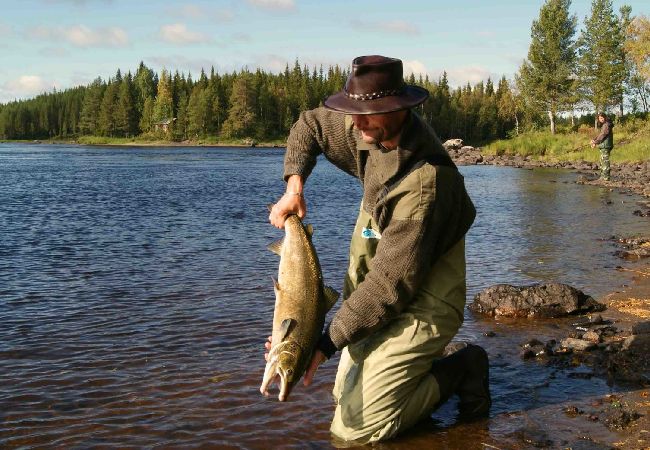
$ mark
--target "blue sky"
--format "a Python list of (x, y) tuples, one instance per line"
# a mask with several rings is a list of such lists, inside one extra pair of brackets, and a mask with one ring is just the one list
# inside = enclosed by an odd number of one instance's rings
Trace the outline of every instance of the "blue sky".
[[(445, 69), (453, 86), (505, 75), (511, 79), (528, 52), (531, 22), (536, 19), (543, 1), (513, 0), (496, 1), (462, 0), (403, 0), (398, 2), (325, 0), (193, 0), (184, 2), (163, 0), (0, 0), (0, 102), (30, 97), (53, 88), (62, 89), (88, 83), (98, 76), (106, 79), (118, 69), (134, 71), (141, 60), (157, 71), (163, 68), (197, 74), (203, 66), (208, 72), (211, 66), (221, 72), (260, 67), (273, 72), (281, 71), (288, 61), (291, 66), (296, 58), (310, 66), (338, 64), (347, 67), (356, 55), (381, 54), (402, 59), (407, 72), (426, 73), (436, 80)], [(633, 14), (650, 14), (649, 0), (614, 0), (615, 11), (625, 3), (633, 7)], [(580, 29), (584, 18), (590, 11), (591, 0), (573, 0), (572, 11), (578, 16)]]

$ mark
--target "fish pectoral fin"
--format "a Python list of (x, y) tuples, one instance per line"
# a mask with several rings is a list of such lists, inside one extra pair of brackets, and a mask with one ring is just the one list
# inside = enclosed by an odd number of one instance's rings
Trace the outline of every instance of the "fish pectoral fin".
[(336, 291), (336, 290), (329, 286), (324, 286), (323, 291), (326, 304), (327, 310), (328, 311), (332, 308), (337, 301), (340, 296), (339, 292)]
[(269, 203), (267, 206), (268, 211), (271, 212), (273, 207), (274, 207), (274, 204), (273, 203)]
[(284, 237), (268, 245), (267, 248), (268, 249), (274, 253), (278, 255), (281, 255), (281, 251), (284, 240)]
[(314, 229), (312, 224), (308, 224), (304, 226), (305, 230), (306, 234), (311, 237), (313, 235)]
[(297, 323), (296, 319), (288, 318), (282, 321), (280, 329), (280, 337), (281, 335), (280, 341), (284, 340), (285, 338), (288, 334), (291, 328), (292, 324)]

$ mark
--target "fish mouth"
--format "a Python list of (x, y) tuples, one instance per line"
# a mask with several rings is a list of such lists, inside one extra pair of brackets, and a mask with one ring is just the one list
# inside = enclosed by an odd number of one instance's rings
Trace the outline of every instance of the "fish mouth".
[(276, 361), (270, 361), (267, 365), (260, 391), (265, 396), (270, 396), (268, 390), (273, 381), (277, 380), (280, 391), (277, 399), (281, 402), (286, 401), (291, 389), (291, 385), (288, 379), (286, 372), (279, 367)]
[(277, 380), (280, 391), (277, 399), (281, 402), (286, 401), (291, 390), (291, 385), (287, 371), (288, 370), (281, 367), (279, 359), (279, 351), (273, 351), (277, 349), (272, 349), (269, 355), (269, 359), (266, 365), (262, 384), (259, 391), (265, 396), (270, 396), (268, 390), (273, 381)]
[(278, 401), (283, 402), (287, 400), (289, 393), (291, 389), (290, 382), (289, 384), (287, 373), (282, 368), (278, 367), (277, 372), (279, 376), (279, 382), (280, 392), (278, 396)]

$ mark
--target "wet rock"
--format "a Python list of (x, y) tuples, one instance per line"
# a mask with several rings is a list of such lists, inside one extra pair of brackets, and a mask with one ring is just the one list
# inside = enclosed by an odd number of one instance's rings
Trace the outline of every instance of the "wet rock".
[(495, 337), (496, 335), (497, 334), (493, 331), (488, 331), (484, 333), (484, 336), (487, 337)]
[(546, 318), (560, 317), (572, 314), (582, 314), (594, 311), (603, 311), (606, 307), (583, 292), (565, 284), (553, 283), (521, 287), (505, 284), (501, 284), (490, 287), (475, 296), (470, 307), (472, 311), (492, 316), (521, 317), (531, 318), (535, 317)]
[(647, 322), (640, 322), (633, 325), (632, 330), (632, 335), (650, 334), (650, 321), (645, 321)]
[(609, 412), (605, 420), (606, 424), (609, 428), (619, 430), (623, 430), (630, 426), (631, 423), (635, 421), (641, 417), (641, 415), (635, 411), (630, 411), (623, 409), (618, 409), (613, 411)]
[(532, 359), (536, 357), (536, 353), (533, 349), (529, 348), (525, 348), (521, 351), (520, 355), (521, 359), (525, 359), (524, 360), (528, 359)]
[(549, 437), (547, 433), (543, 430), (536, 428), (528, 427), (520, 429), (517, 433), (520, 437), (523, 442), (534, 447), (539, 448), (545, 448), (552, 447), (554, 443)]
[(595, 348), (596, 344), (592, 342), (586, 340), (573, 338), (566, 338), (561, 341), (561, 347), (569, 349), (573, 351), (582, 352), (591, 350)]
[(585, 333), (584, 333), (582, 337), (583, 340), (586, 340), (595, 343), (600, 343), (601, 341), (601, 335), (594, 331), (589, 331)]
[(637, 237), (633, 238), (619, 238), (615, 241), (624, 248), (621, 250), (617, 250), (614, 255), (626, 260), (635, 260), (650, 257), (650, 239)]
[(577, 407), (571, 405), (564, 408), (564, 412), (567, 416), (571, 417), (575, 417), (584, 413), (585, 412), (581, 410)]
[(639, 335), (634, 335), (627, 337), (623, 343), (622, 350), (627, 351), (633, 352), (642, 355), (646, 355), (650, 354), (650, 334), (641, 334)]

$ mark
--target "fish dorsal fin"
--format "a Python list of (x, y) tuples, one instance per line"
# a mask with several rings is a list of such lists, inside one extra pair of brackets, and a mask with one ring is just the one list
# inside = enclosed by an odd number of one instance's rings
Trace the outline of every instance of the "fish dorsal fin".
[(336, 290), (329, 286), (324, 286), (323, 290), (326, 306), (328, 311), (332, 308), (337, 301), (340, 295)]
[(314, 230), (313, 225), (309, 224), (306, 224), (304, 227), (307, 234), (307, 235), (311, 237), (313, 234)]
[(281, 253), (282, 246), (284, 241), (284, 237), (274, 242), (273, 242), (267, 246), (267, 250), (268, 249), (279, 256)]
[(291, 318), (287, 318), (282, 321), (280, 329), (280, 339), (281, 341), (285, 339), (285, 338), (288, 334), (291, 328), (292, 324), (296, 323), (296, 320)]

